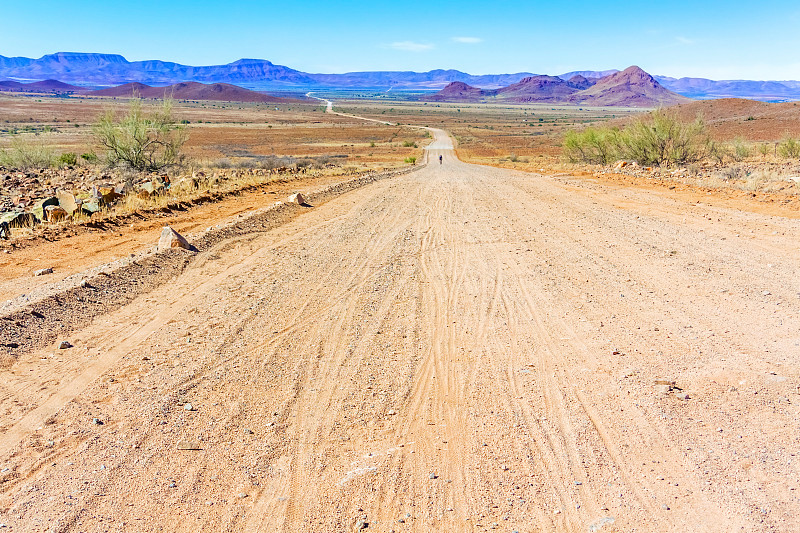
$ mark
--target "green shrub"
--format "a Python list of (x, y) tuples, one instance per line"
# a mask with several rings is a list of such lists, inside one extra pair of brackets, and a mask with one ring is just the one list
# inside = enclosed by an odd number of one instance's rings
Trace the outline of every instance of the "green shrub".
[(740, 161), (747, 158), (751, 156), (751, 150), (748, 144), (741, 137), (737, 137), (733, 142), (733, 156), (736, 161)]
[(93, 152), (88, 152), (87, 153), (83, 153), (80, 157), (85, 161), (90, 164), (95, 164), (99, 161), (99, 157)]
[(660, 109), (645, 117), (640, 117), (624, 129), (620, 138), (620, 143), (624, 157), (632, 159), (643, 165), (683, 164), (697, 161), (705, 155), (709, 141), (703, 121), (699, 118), (690, 123), (681, 122), (673, 113)]
[(779, 144), (778, 147), (778, 152), (781, 157), (794, 159), (800, 157), (800, 142), (794, 138), (786, 136)]
[(417, 159), (416, 157), (412, 156), (405, 158), (404, 162), (410, 164), (415, 164)]
[(598, 164), (607, 164), (613, 161), (618, 155), (618, 141), (619, 131), (611, 128), (595, 128), (591, 127), (581, 131), (568, 131), (564, 140), (564, 149), (567, 156), (572, 162), (582, 162)]
[(74, 166), (77, 164), (78, 156), (73, 152), (66, 152), (68, 153), (63, 153), (57, 158), (56, 162), (59, 167), (70, 166)]
[(124, 165), (138, 171), (157, 171), (180, 163), (183, 158), (181, 151), (187, 137), (185, 130), (182, 126), (178, 125), (172, 115), (172, 99), (165, 99), (160, 110), (145, 115), (140, 99), (131, 99), (127, 114), (118, 121), (111, 110), (107, 111), (94, 127), (94, 134), (98, 144), (107, 150), (107, 160), (110, 166)]
[(403, 147), (411, 147), (416, 148), (418, 147), (416, 143), (413, 141), (408, 141), (408, 140), (403, 142)]

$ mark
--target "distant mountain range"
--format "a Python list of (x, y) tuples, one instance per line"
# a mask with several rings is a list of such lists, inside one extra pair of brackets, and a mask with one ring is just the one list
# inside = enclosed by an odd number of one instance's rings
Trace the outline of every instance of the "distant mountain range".
[[(561, 77), (545, 76), (533, 76), (524, 78), (518, 82), (502, 88), (493, 90), (481, 89), (459, 82), (453, 82), (437, 93), (422, 98), (423, 100), (445, 102), (497, 102), (520, 103), (564, 103), (597, 106), (647, 107), (668, 106), (690, 102), (689, 98), (670, 91), (662, 86), (657, 80), (637, 66), (632, 66), (622, 72), (616, 71), (598, 79), (594, 77), (588, 78), (581, 74), (575, 74), (566, 80)], [(592, 76), (596, 72), (583, 72)]]
[[(453, 82), (461, 82), (471, 86), (490, 90), (503, 88), (531, 77), (537, 77), (536, 73), (522, 72), (510, 74), (473, 75), (456, 70), (434, 70), (426, 72), (386, 71), (319, 74), (306, 73), (259, 59), (242, 59), (225, 65), (203, 66), (192, 66), (160, 60), (130, 61), (118, 54), (105, 54), (60, 52), (43, 56), (39, 59), (0, 56), (0, 79), (22, 82), (34, 82), (44, 80), (59, 80), (66, 83), (95, 89), (135, 82), (151, 85), (166, 85), (189, 81), (208, 83), (230, 83), (253, 89), (264, 90), (337, 89), (371, 89), (438, 90)], [(800, 81), (785, 81), (713, 80), (701, 78), (673, 78), (665, 76), (654, 76), (665, 89), (694, 98), (740, 97), (767, 100), (800, 99)], [(579, 76), (588, 79), (601, 79), (619, 71), (614, 70), (596, 71), (586, 70), (562, 74), (557, 77), (566, 80)]]

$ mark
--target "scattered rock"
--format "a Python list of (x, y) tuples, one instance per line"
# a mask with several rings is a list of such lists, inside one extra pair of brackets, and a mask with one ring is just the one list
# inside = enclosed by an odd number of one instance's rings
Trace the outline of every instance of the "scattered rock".
[(438, 476), (434, 473), (430, 473), (428, 478), (432, 480), (437, 479)]
[(762, 293), (763, 296), (767, 296), (771, 295), (771, 292), (767, 290), (764, 290)]
[(49, 267), (47, 268), (37, 270), (34, 272), (34, 276), (41, 276), (51, 274), (53, 273), (53, 269)]
[(253, 433), (253, 431), (248, 428), (245, 428), (244, 430), (244, 434), (248, 435), (252, 435)]
[(190, 403), (186, 402), (183, 407), (185, 411), (193, 411), (195, 410), (194, 406)]
[(356, 522), (355, 528), (356, 530), (360, 530), (367, 529), (369, 525), (369, 524), (365, 519), (361, 519)]
[(62, 340), (58, 345), (58, 349), (67, 349), (72, 347), (72, 344), (69, 342), (65, 340)]
[(93, 418), (93, 423), (96, 425), (104, 425), (104, 422), (98, 418)]
[(11, 236), (9, 223), (5, 221), (1, 222), (0, 223), (0, 239), (8, 240)]
[(196, 251), (196, 248), (192, 245), (182, 236), (168, 225), (163, 228), (158, 244), (158, 250), (161, 251), (173, 248), (179, 248), (192, 251)]
[(683, 400), (685, 401), (690, 399), (690, 395), (688, 393), (684, 392), (677, 392), (675, 395), (675, 397), (681, 400)]
[(248, 494), (243, 492), (242, 492), (237, 495), (239, 499), (244, 499), (248, 497)]
[(202, 449), (199, 443), (192, 441), (185, 440), (178, 442), (176, 448), (179, 450), (197, 451)]

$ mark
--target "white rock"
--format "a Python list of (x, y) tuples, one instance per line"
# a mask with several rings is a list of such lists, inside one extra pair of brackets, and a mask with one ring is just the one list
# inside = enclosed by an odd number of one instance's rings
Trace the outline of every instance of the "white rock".
[(163, 228), (158, 244), (158, 250), (161, 251), (172, 248), (180, 248), (193, 251), (196, 249), (187, 240), (168, 225)]

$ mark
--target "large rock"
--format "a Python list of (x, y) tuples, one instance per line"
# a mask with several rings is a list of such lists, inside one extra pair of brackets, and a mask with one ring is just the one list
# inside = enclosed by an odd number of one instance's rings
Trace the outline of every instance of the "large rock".
[(305, 205), (306, 203), (305, 199), (302, 195), (302, 194), (298, 192), (293, 194), (288, 197), (288, 202), (291, 203), (295, 203), (299, 205)]
[(63, 191), (58, 191), (56, 196), (57, 196), (60, 207), (70, 215), (71, 215), (78, 209), (79, 205), (74, 195), (70, 193)]
[(69, 217), (69, 213), (66, 210), (59, 206), (51, 206), (53, 205), (45, 207), (43, 219), (49, 222), (55, 222), (67, 219)]
[(27, 212), (22, 213), (18, 212), (6, 214), (0, 218), (0, 222), (8, 223), (7, 224), (9, 228), (14, 228), (33, 227), (37, 222), (36, 216), (33, 213)]
[(192, 251), (196, 251), (196, 248), (187, 241), (187, 240), (168, 225), (163, 228), (158, 244), (158, 250), (161, 251), (173, 248), (180, 248)]

